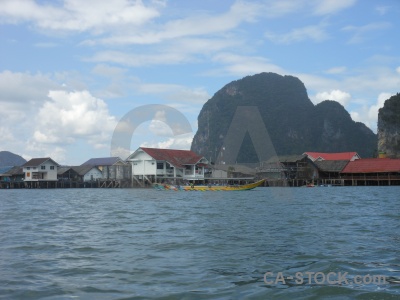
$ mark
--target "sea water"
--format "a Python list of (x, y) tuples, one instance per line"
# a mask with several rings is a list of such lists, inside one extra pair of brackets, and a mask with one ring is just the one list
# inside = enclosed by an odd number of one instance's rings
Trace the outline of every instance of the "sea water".
[[(7, 299), (328, 299), (400, 299), (400, 187), (317, 187), (313, 188), (257, 188), (253, 190), (235, 192), (159, 191), (148, 189), (76, 189), (0, 190), (0, 297)], [(372, 278), (384, 278), (382, 282), (372, 282)]]

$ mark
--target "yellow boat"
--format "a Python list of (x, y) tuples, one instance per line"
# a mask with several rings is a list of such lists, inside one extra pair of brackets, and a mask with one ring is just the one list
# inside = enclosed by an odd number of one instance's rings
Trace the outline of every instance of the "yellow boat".
[(165, 185), (155, 184), (154, 187), (155, 188), (159, 190), (173, 190), (177, 191), (181, 190), (186, 191), (237, 191), (250, 190), (255, 188), (261, 185), (265, 182), (265, 178), (254, 183), (242, 185), (228, 185), (224, 186), (206, 185), (181, 186)]

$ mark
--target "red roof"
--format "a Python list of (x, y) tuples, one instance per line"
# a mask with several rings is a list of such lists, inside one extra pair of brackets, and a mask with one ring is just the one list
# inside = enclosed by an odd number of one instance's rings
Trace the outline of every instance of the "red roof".
[(193, 165), (199, 162), (203, 157), (199, 156), (195, 152), (188, 150), (163, 149), (151, 148), (139, 147), (146, 153), (156, 160), (166, 161), (173, 165), (173, 166), (182, 168), (185, 165)]
[(355, 156), (359, 157), (360, 156), (356, 153), (358, 152), (349, 152), (331, 153), (311, 152), (307, 152), (303, 153), (306, 154), (310, 159), (314, 161), (318, 159), (319, 157), (323, 159), (324, 160), (347, 160), (349, 161)]
[(383, 173), (400, 172), (400, 159), (378, 158), (370, 158), (368, 159), (361, 159), (349, 162), (346, 166), (341, 173)]

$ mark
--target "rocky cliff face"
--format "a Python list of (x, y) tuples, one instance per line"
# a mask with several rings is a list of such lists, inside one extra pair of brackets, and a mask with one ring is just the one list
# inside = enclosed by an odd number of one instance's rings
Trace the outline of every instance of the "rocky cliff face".
[[(229, 83), (216, 93), (203, 107), (198, 118), (198, 130), (193, 140), (191, 149), (214, 162), (221, 153), (225, 138), (237, 108), (241, 106), (250, 106), (257, 107), (277, 155), (301, 154), (307, 151), (335, 152), (350, 151), (356, 151), (363, 157), (371, 157), (376, 149), (377, 142), (376, 135), (362, 123), (354, 122), (347, 111), (339, 103), (332, 101), (325, 101), (315, 106), (309, 99), (304, 85), (298, 78), (291, 76), (283, 76), (272, 73), (262, 73)], [(250, 135), (246, 134), (237, 158), (237, 162), (258, 162), (259, 158), (254, 148)]]
[(387, 157), (394, 158), (400, 158), (400, 94), (398, 94), (385, 101), (383, 108), (379, 109), (378, 120), (378, 151), (386, 153)]
[(356, 151), (362, 158), (372, 157), (376, 149), (377, 137), (366, 125), (360, 122), (354, 122), (349, 114), (342, 105), (335, 101), (327, 100), (316, 105), (313, 109), (311, 120), (314, 125), (312, 130), (313, 134), (312, 144), (313, 148), (320, 152), (347, 152)]

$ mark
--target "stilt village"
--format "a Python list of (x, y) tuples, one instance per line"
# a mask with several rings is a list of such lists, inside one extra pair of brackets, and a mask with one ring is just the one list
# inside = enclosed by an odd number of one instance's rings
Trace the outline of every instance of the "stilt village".
[(177, 150), (140, 147), (125, 160), (118, 157), (92, 158), (78, 166), (61, 166), (50, 157), (42, 158), (33, 158), (21, 166), (0, 167), (0, 189), (30, 188), (28, 189), (44, 188), (145, 188), (152, 187), (154, 183), (209, 185), (245, 184), (261, 179), (265, 179), (263, 186), (268, 187), (360, 186), (383, 186), (400, 185), (400, 159), (386, 158), (384, 153), (380, 153), (378, 158), (362, 158), (355, 152), (328, 153), (308, 152), (297, 155), (274, 157), (266, 161), (255, 164), (214, 164), (190, 150)]

